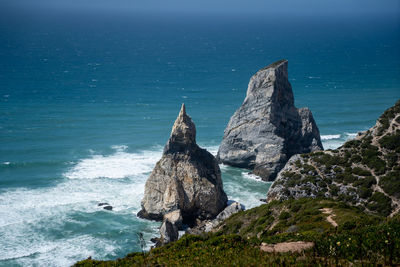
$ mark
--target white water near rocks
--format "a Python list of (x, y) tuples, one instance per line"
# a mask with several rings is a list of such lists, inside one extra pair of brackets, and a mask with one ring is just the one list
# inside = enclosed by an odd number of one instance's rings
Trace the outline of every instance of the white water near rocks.
[[(115, 257), (120, 245), (112, 239), (107, 238), (107, 233), (103, 236), (94, 234), (79, 234), (81, 228), (94, 227), (93, 232), (106, 230), (101, 229), (102, 223), (98, 225), (86, 217), (97, 213), (99, 217), (105, 217), (119, 216), (126, 220), (126, 225), (122, 222), (116, 222), (116, 229), (121, 228), (137, 227), (144, 234), (148, 248), (151, 244), (150, 238), (158, 235), (159, 223), (140, 219), (135, 216), (140, 209), (140, 202), (143, 196), (145, 182), (156, 162), (160, 159), (162, 152), (161, 147), (156, 147), (152, 150), (148, 150), (131, 153), (126, 152), (127, 147), (113, 146), (115, 152), (109, 155), (100, 155), (93, 152), (92, 156), (78, 161), (68, 168), (64, 174), (65, 179), (53, 187), (32, 189), (24, 188), (16, 189), (0, 194), (0, 248), (0, 261), (16, 259), (16, 263), (23, 265), (48, 264), (54, 266), (66, 266), (78, 260), (91, 256), (97, 258), (104, 258), (104, 254)], [(270, 183), (265, 183), (241, 169), (221, 165), (222, 176), (224, 181), (224, 187), (229, 199), (241, 202), (248, 208), (261, 205), (260, 198), (264, 198)], [(101, 202), (106, 202), (113, 206), (113, 211), (106, 211), (97, 205)], [(214, 146), (206, 148), (215, 154), (218, 148)], [(132, 240), (136, 241), (133, 235)]]

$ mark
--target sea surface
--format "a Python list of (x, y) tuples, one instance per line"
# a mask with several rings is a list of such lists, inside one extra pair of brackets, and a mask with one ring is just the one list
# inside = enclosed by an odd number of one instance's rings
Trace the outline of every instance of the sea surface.
[[(310, 107), (319, 128), (325, 149), (339, 147), (344, 141), (373, 126), (378, 116), (400, 98), (400, 24), (398, 18), (281, 18), (205, 17), (122, 16), (75, 14), (19, 14), (2, 10), (0, 17), (0, 266), (67, 266), (90, 256), (97, 259), (113, 259), (141, 249), (136, 235), (143, 232), (147, 249), (151, 246), (150, 238), (158, 235), (159, 223), (137, 218), (146, 180), (160, 156), (183, 101), (197, 128), (197, 142), (215, 155), (230, 117), (243, 101), (249, 79), (257, 70), (281, 58), (289, 59), (289, 77), (294, 91), (296, 107)], [(239, 201), (249, 208), (260, 205), (259, 198), (265, 198), (270, 184), (261, 181), (246, 170), (221, 165), (224, 187), (229, 199)], [(97, 206), (99, 202), (107, 202), (115, 208), (109, 212)]]

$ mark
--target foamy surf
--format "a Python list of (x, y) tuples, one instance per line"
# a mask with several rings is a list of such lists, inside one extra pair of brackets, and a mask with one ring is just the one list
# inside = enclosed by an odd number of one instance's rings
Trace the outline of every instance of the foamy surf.
[(125, 178), (127, 177), (151, 172), (157, 160), (161, 158), (162, 151), (145, 151), (137, 153), (131, 153), (123, 152), (128, 148), (124, 146), (112, 146), (117, 152), (111, 155), (106, 156), (100, 155), (93, 155), (89, 158), (80, 161), (70, 170), (63, 175), (70, 179), (85, 179), (106, 178), (110, 178), (114, 179), (119, 178)]
[[(124, 152), (128, 147), (113, 147), (116, 152), (110, 155), (93, 155), (80, 161), (63, 175), (67, 178), (55, 186), (35, 189), (16, 189), (0, 194), (0, 248), (0, 259), (3, 263), (9, 261), (11, 265), (34, 266), (40, 265), (55, 266), (68, 266), (79, 260), (92, 256), (98, 258), (114, 258), (125, 242), (131, 242), (131, 250), (139, 250), (137, 239), (135, 232), (142, 232), (147, 241), (147, 249), (151, 244), (150, 239), (158, 234), (159, 223), (145, 220), (141, 220), (136, 217), (136, 213), (140, 210), (140, 202), (143, 197), (145, 182), (149, 173), (161, 155), (161, 150), (151, 150), (134, 153)], [(97, 205), (101, 202), (106, 202), (113, 206), (113, 211), (107, 211)], [(93, 229), (93, 234), (84, 229)]]
[(341, 138), (341, 135), (339, 134), (336, 134), (332, 135), (321, 135), (321, 140), (326, 140), (337, 139)]
[(341, 134), (321, 135), (321, 139), (324, 149), (335, 149), (339, 147), (349, 140), (352, 139), (357, 136), (357, 133), (346, 133), (348, 132)]
[(246, 179), (254, 180), (255, 181), (262, 181), (261, 177), (258, 176), (254, 174), (247, 172), (242, 172), (242, 177)]
[[(136, 236), (136, 232), (142, 232), (147, 243), (145, 248), (149, 249), (152, 244), (149, 239), (158, 235), (159, 223), (138, 218), (136, 214), (141, 208), (140, 202), (143, 197), (145, 183), (156, 162), (161, 158), (163, 148), (157, 147), (151, 150), (147, 150), (130, 153), (127, 145), (112, 146), (113, 153), (104, 155), (92, 150), (89, 156), (71, 164), (63, 175), (64, 179), (54, 186), (34, 189), (16, 189), (0, 194), (0, 248), (0, 258), (2, 262), (25, 266), (34, 265), (68, 266), (77, 261), (91, 256), (98, 259), (110, 259), (120, 256), (121, 250), (127, 252), (140, 250)], [(230, 200), (240, 201), (247, 209), (262, 204), (260, 199), (265, 197), (270, 184), (263, 182), (254, 175), (250, 175), (241, 169), (220, 165), (224, 184), (224, 188)], [(97, 205), (101, 202), (107, 202), (113, 207), (113, 211), (107, 211)], [(202, 146), (213, 154), (217, 154), (218, 146)]]

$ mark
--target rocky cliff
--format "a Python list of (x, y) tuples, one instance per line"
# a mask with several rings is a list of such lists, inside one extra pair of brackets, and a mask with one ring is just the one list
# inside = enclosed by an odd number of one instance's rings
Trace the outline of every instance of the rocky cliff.
[(267, 201), (306, 197), (328, 197), (344, 201), (350, 204), (362, 207), (370, 211), (376, 212), (386, 216), (398, 213), (400, 209), (400, 99), (395, 105), (386, 111), (378, 120), (375, 126), (337, 149), (294, 156), (278, 175), (267, 195)]
[(219, 149), (217, 157), (220, 162), (228, 165), (253, 169), (255, 174), (261, 176), (263, 180), (274, 180), (277, 174), (293, 154), (304, 153), (322, 149), (319, 131), (310, 110), (306, 108), (297, 109), (294, 105), (294, 99), (291, 85), (288, 80), (288, 60), (280, 60), (258, 71), (250, 80), (244, 102), (231, 118), (225, 130), (223, 139)]
[(138, 215), (145, 218), (151, 219), (162, 220), (165, 214), (178, 210), (182, 213), (183, 220), (187, 223), (194, 222), (196, 218), (201, 220), (214, 218), (221, 211), (227, 206), (227, 197), (223, 189), (220, 170), (217, 162), (213, 155), (204, 149), (200, 148), (196, 143), (196, 131), (195, 126), (190, 117), (186, 114), (185, 105), (182, 105), (180, 112), (173, 126), (171, 135), (164, 149), (162, 157), (157, 163), (146, 183), (144, 197), (142, 201), (142, 209)]

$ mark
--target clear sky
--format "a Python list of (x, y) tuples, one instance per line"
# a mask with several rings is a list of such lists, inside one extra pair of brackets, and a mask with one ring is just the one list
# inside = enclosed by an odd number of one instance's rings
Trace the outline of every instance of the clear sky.
[(272, 14), (277, 15), (319, 16), (330, 15), (353, 15), (357, 16), (384, 15), (400, 16), (400, 0), (0, 0), (0, 7), (4, 7), (19, 8), (31, 10), (37, 9), (42, 10), (74, 10), (112, 12), (149, 13), (155, 13), (204, 14), (221, 14), (263, 15), (267, 16)]

